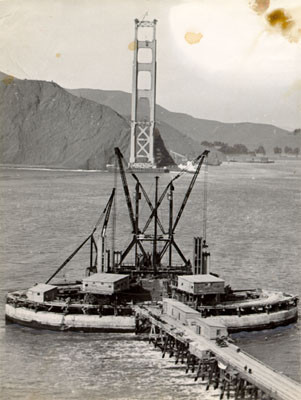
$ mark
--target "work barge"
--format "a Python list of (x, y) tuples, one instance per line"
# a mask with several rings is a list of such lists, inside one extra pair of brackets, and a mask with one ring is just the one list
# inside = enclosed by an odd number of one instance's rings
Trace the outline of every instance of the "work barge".
[[(135, 331), (135, 316), (133, 305), (148, 301), (161, 301), (165, 297), (173, 298), (192, 308), (208, 321), (222, 323), (229, 333), (245, 330), (265, 329), (292, 323), (297, 320), (297, 297), (289, 294), (258, 289), (234, 290), (218, 275), (210, 271), (210, 254), (204, 228), (202, 237), (197, 236), (193, 238), (193, 258), (192, 263), (176, 242), (176, 231), (202, 166), (207, 158), (208, 151), (203, 152), (197, 159), (198, 165), (196, 171), (192, 177), (178, 211), (174, 217), (174, 194), (176, 182), (186, 171), (182, 171), (170, 180), (159, 196), (158, 177), (155, 177), (155, 199), (152, 201), (136, 174), (132, 174), (135, 184), (134, 204), (133, 206), (121, 152), (117, 147), (115, 150), (132, 231), (129, 243), (124, 250), (116, 250), (108, 247), (107, 232), (116, 189), (114, 187), (104, 210), (91, 233), (69, 257), (57, 269), (46, 282), (35, 285), (29, 289), (8, 293), (6, 304), (6, 320), (41, 329), (92, 331), (131, 332)], [(85, 245), (89, 247), (89, 266), (84, 268), (84, 275), (77, 280), (67, 281), (56, 277)], [(164, 199), (168, 223), (166, 227), (158, 214)], [(150, 211), (142, 222), (141, 207), (142, 195)], [(203, 225), (206, 226), (206, 205), (203, 210)], [(204, 180), (204, 194), (207, 184)]]

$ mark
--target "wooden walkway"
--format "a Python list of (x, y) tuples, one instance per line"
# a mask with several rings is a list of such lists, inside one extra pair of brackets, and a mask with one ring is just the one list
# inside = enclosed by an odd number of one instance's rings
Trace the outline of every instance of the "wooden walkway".
[(160, 307), (151, 306), (136, 307), (137, 324), (147, 322), (151, 324), (150, 341), (162, 350), (163, 357), (167, 354), (176, 358), (176, 362), (186, 363), (186, 371), (196, 372), (195, 380), (200, 378), (207, 381), (207, 389), (211, 384), (216, 389), (220, 389), (220, 398), (251, 399), (301, 400), (301, 385), (284, 375), (279, 373), (253, 357), (242, 351), (235, 345), (226, 341), (225, 347), (219, 346), (215, 340), (211, 340), (197, 334), (189, 327), (167, 315), (163, 314)]

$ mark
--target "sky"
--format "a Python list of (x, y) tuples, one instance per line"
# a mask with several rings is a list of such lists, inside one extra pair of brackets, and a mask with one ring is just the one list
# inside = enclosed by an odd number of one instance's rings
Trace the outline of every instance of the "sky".
[(53, 81), (66, 88), (86, 88), (131, 91), (133, 52), (130, 45), (134, 38), (134, 19), (158, 20), (157, 27), (157, 103), (172, 111), (184, 112), (196, 117), (227, 122), (256, 122), (272, 124), (291, 131), (301, 126), (301, 0), (94, 0), (0, 0), (0, 71), (18, 78)]

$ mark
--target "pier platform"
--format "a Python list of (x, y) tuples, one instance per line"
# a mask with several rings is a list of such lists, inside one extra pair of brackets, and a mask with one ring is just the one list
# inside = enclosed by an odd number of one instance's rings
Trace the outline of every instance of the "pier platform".
[[(137, 332), (143, 331), (148, 323), (150, 327), (149, 340), (162, 351), (162, 357), (168, 355), (175, 358), (176, 363), (180, 362), (186, 365), (186, 372), (191, 371), (195, 373), (195, 380), (201, 379), (207, 383), (207, 390), (211, 386), (220, 391), (220, 398), (279, 400), (296, 400), (301, 399), (301, 385), (288, 377), (274, 370), (243, 351), (235, 345), (225, 336), (219, 336), (222, 331), (222, 326), (218, 324), (210, 330), (204, 330), (206, 322), (203, 317), (200, 324), (196, 322), (200, 317), (196, 315), (194, 310), (185, 305), (177, 305), (175, 300), (167, 299), (174, 308), (164, 305), (150, 305), (136, 306), (136, 324)], [(182, 314), (174, 312), (177, 308), (184, 310)], [(182, 319), (184, 311), (186, 312), (186, 319)]]

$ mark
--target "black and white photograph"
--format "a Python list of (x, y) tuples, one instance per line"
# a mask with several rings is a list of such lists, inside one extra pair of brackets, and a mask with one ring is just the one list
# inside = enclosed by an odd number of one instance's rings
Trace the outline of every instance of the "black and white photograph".
[(301, 400), (301, 331), (300, 316), (301, 274), (301, 0), (0, 0), (0, 365), (0, 399), (6, 400), (211, 400), (216, 399)]

